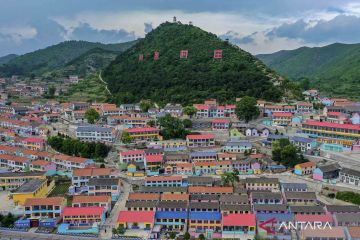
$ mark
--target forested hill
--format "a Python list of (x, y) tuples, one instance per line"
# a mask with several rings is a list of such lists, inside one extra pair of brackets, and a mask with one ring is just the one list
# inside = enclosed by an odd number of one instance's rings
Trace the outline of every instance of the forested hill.
[(360, 98), (360, 44), (343, 44), (338, 43), (325, 46), (312, 48), (304, 47), (288, 51), (281, 51), (271, 54), (265, 54), (256, 56), (271, 68), (283, 75), (296, 80), (304, 77), (309, 78), (312, 86), (318, 88), (324, 92), (328, 93), (335, 96), (347, 96), (356, 98)]
[[(108, 83), (109, 88), (113, 94), (115, 102), (134, 102), (143, 99), (150, 99), (159, 103), (173, 102), (178, 103), (186, 103), (200, 102), (206, 99), (215, 98), (222, 102), (233, 101), (237, 97), (248, 95), (269, 100), (279, 100), (282, 94), (280, 90), (273, 85), (271, 78), (277, 76), (255, 57), (233, 45), (220, 39), (214, 34), (206, 32), (195, 26), (185, 24), (168, 22), (162, 24), (133, 46), (118, 56), (103, 72), (103, 77)], [(223, 53), (223, 59), (213, 59), (214, 49), (221, 49)], [(179, 59), (180, 50), (188, 50), (188, 59)], [(160, 55), (159, 60), (154, 60), (154, 51), (158, 51)], [(139, 62), (139, 54), (144, 54), (144, 60)]]
[[(77, 58), (81, 57), (88, 52), (94, 49), (102, 49), (106, 55), (110, 51), (116, 54), (116, 55), (133, 45), (137, 41), (114, 44), (106, 44), (83, 41), (67, 41), (46, 48), (22, 55), (16, 57), (0, 65), (0, 76), (8, 76), (15, 75), (28, 76), (32, 75), (39, 76), (50, 72), (59, 71), (70, 63), (74, 62)], [(97, 54), (99, 54), (100, 50), (97, 50)]]

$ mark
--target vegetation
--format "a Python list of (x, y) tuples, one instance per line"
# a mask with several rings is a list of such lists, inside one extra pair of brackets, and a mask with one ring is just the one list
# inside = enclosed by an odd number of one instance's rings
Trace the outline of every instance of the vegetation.
[(254, 97), (244, 96), (240, 101), (236, 103), (236, 107), (235, 112), (237, 116), (240, 120), (244, 120), (247, 124), (250, 120), (256, 119), (259, 116), (260, 112), (258, 107), (257, 106), (257, 102), (255, 98)]
[(304, 82), (307, 88), (311, 87), (320, 89), (322, 91), (334, 96), (341, 96), (352, 97), (355, 99), (359, 99), (360, 85), (360, 80), (358, 76), (360, 75), (360, 44), (344, 44), (337, 43), (326, 46), (312, 48), (306, 47), (302, 47), (298, 49), (287, 51), (281, 51), (271, 54), (257, 55), (261, 60), (271, 68), (288, 77), (293, 79), (297, 79), (302, 81), (307, 78), (310, 80), (308, 85)]
[[(215, 98), (221, 103), (232, 101), (236, 98), (247, 95), (274, 101), (281, 100), (272, 92), (279, 92), (280, 88), (273, 86), (272, 79), (276, 79), (276, 74), (269, 69), (256, 58), (250, 54), (229, 43), (218, 38), (213, 34), (204, 31), (199, 28), (189, 25), (178, 23), (164, 23), (146, 35), (146, 37), (117, 57), (103, 72), (103, 77), (108, 83), (110, 90), (114, 95), (111, 100), (117, 103), (137, 102), (143, 99), (149, 99), (159, 104), (164, 104), (169, 102), (189, 104), (211, 98)], [(223, 49), (223, 59), (219, 60), (213, 59), (213, 49)], [(181, 49), (186, 49), (190, 52), (188, 59), (179, 59), (179, 53)], [(156, 50), (161, 54), (158, 60), (153, 60), (153, 55)], [(144, 54), (144, 61), (138, 61), (138, 54)]]
[(132, 139), (129, 133), (124, 131), (122, 134), (121, 140), (124, 144), (128, 144), (132, 142)]
[(139, 106), (140, 106), (140, 110), (143, 112), (148, 112), (149, 109), (155, 105), (150, 101), (148, 100), (141, 100)]
[(71, 181), (58, 180), (54, 180), (56, 181), (55, 188), (50, 192), (49, 197), (63, 196), (67, 194), (69, 190), (70, 184), (71, 186)]
[(17, 219), (13, 214), (9, 213), (5, 216), (0, 214), (0, 227), (9, 228), (13, 228), (14, 226), (14, 224)]
[(277, 162), (285, 166), (286, 167), (292, 168), (297, 164), (308, 162), (308, 160), (304, 158), (302, 154), (300, 154), (298, 149), (292, 144), (290, 142), (288, 139), (279, 139), (281, 140), (277, 140), (272, 143), (272, 159)]
[(188, 125), (187, 121), (184, 125), (184, 121), (178, 118), (174, 117), (173, 117), (169, 114), (164, 115), (166, 116), (158, 118), (158, 123), (160, 127), (160, 135), (166, 140), (170, 139), (177, 138), (185, 139), (187, 137), (185, 136), (189, 134), (189, 131), (184, 128), (186, 128), (185, 124), (188, 126)]
[(358, 193), (353, 192), (349, 192), (345, 191), (346, 192), (337, 192), (336, 195), (336, 199), (343, 200), (341, 201), (349, 202), (355, 204), (360, 205), (360, 194)]
[(57, 151), (71, 156), (75, 156), (94, 159), (94, 160), (101, 161), (106, 157), (111, 148), (103, 143), (87, 142), (82, 142), (77, 139), (73, 139), (68, 137), (58, 136), (53, 136), (48, 138), (47, 142), (51, 147)]
[(194, 106), (187, 106), (183, 108), (183, 110), (184, 114), (188, 115), (190, 118), (194, 115), (196, 114), (197, 110)]
[(20, 75), (29, 77), (33, 74), (37, 76), (44, 75), (44, 76), (50, 73), (61, 69), (64, 67), (72, 65), (77, 66), (73, 61), (80, 57), (79, 61), (84, 63), (83, 55), (91, 50), (96, 51), (96, 49), (100, 49), (119, 53), (125, 50), (134, 44), (136, 42), (131, 42), (115, 44), (109, 44), (95, 43), (83, 41), (66, 41), (61, 43), (42, 49), (13, 58), (2, 65), (0, 65), (0, 76)]
[(17, 57), (17, 55), (15, 54), (10, 54), (0, 57), (0, 65), (5, 64), (11, 60)]
[(232, 172), (226, 172), (221, 175), (221, 181), (224, 186), (230, 186), (228, 185), (234, 186), (235, 182), (239, 182), (239, 172), (236, 170)]
[(86, 110), (85, 115), (85, 119), (89, 122), (87, 123), (93, 124), (100, 119), (100, 115), (94, 108), (90, 108)]

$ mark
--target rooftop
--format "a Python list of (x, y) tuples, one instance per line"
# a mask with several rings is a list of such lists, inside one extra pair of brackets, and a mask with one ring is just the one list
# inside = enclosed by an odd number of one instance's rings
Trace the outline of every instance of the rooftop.
[(14, 193), (18, 194), (23, 193), (32, 193), (34, 192), (48, 180), (46, 180), (33, 179), (29, 181), (20, 186)]

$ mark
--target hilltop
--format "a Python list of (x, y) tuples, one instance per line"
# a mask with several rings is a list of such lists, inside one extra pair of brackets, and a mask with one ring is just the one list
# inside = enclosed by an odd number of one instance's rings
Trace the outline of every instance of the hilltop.
[(359, 98), (360, 86), (360, 44), (343, 44), (337, 43), (326, 46), (312, 48), (306, 47), (302, 47), (298, 49), (287, 51), (281, 51), (271, 54), (257, 55), (267, 66), (288, 77), (294, 79), (309, 78), (312, 86), (318, 88), (324, 92), (328, 93), (335, 96), (347, 96), (357, 98)]
[[(71, 64), (78, 68), (81, 64), (85, 68), (98, 65), (103, 66), (102, 62), (106, 62), (109, 57), (111, 58), (109, 62), (118, 54), (125, 50), (134, 44), (137, 41), (113, 44), (106, 44), (83, 41), (67, 41), (26, 54), (14, 57), (3, 64), (0, 64), (0, 76), (9, 76), (13, 75), (28, 76), (34, 75), (37, 76), (45, 75), (53, 72), (62, 73), (63, 68), (65, 67), (64, 71), (71, 69)], [(91, 59), (95, 59), (89, 66), (85, 65), (86, 61), (92, 61)], [(79, 72), (85, 72), (83, 69)]]
[[(114, 96), (113, 102), (135, 102), (144, 99), (150, 99), (159, 103), (173, 102), (185, 104), (202, 101), (209, 98), (215, 98), (222, 102), (234, 101), (236, 97), (248, 95), (269, 100), (278, 101), (281, 97), (282, 93), (272, 82), (276, 75), (254, 56), (238, 47), (220, 39), (213, 34), (191, 25), (167, 22), (162, 24), (147, 35), (133, 46), (118, 56), (103, 72), (103, 77), (108, 83), (109, 88)], [(220, 60), (213, 60), (213, 53), (214, 49), (222, 49), (224, 58)], [(180, 50), (188, 50), (188, 59), (179, 59)], [(160, 53), (160, 59), (154, 62), (153, 57), (155, 50)], [(139, 62), (138, 58), (139, 54), (144, 54), (144, 60)]]

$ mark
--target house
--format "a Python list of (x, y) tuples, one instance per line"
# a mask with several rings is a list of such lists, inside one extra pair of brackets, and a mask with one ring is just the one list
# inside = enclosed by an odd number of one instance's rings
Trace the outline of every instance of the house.
[(88, 125), (90, 126), (81, 126), (77, 127), (76, 132), (76, 136), (80, 141), (91, 142), (104, 142), (111, 143), (113, 142), (115, 138), (116, 132), (113, 128), (105, 127), (101, 127), (93, 125)]
[(304, 162), (306, 163), (301, 163), (294, 166), (294, 174), (299, 175), (312, 175), (314, 170), (315, 170), (316, 166), (317, 165), (313, 162)]
[(91, 206), (93, 207), (65, 207), (62, 215), (64, 224), (70, 224), (70, 226), (91, 226), (95, 223), (102, 224), (105, 222), (105, 209), (102, 207)]
[(187, 178), (188, 186), (206, 186), (210, 187), (213, 186), (214, 182), (214, 178), (210, 177), (191, 176), (190, 176)]
[(187, 187), (141, 187), (139, 191), (145, 193), (158, 193), (165, 194), (163, 193), (180, 194), (186, 194), (187, 192)]
[(360, 213), (360, 209), (359, 206), (355, 205), (326, 205), (326, 210), (327, 212), (332, 214), (337, 213), (350, 213), (354, 214), (356, 213)]
[(175, 172), (176, 174), (185, 175), (192, 175), (193, 173), (193, 164), (191, 163), (177, 163), (175, 166)]
[(315, 149), (317, 145), (317, 141), (311, 138), (301, 137), (295, 136), (290, 138), (290, 142), (295, 146), (302, 152), (307, 152)]
[(193, 163), (200, 162), (207, 162), (216, 161), (217, 159), (217, 152), (213, 151), (197, 151), (195, 152), (191, 152), (190, 154), (190, 158)]
[(215, 161), (212, 161), (208, 162), (196, 162), (193, 164), (194, 168), (194, 172), (196, 175), (211, 174), (215, 174), (216, 170), (216, 165), (217, 165)]
[(192, 118), (194, 119), (191, 119), (192, 124), (192, 128), (198, 130), (211, 130), (212, 128), (212, 120), (210, 119), (202, 119), (196, 118), (198, 119)]
[(29, 165), (31, 162), (32, 161), (28, 158), (17, 156), (4, 154), (0, 154), (0, 167), (2, 168), (19, 169), (24, 170), (29, 167)]
[(291, 192), (289, 191), (302, 192), (302, 191), (304, 192), (308, 191), (308, 188), (306, 183), (281, 183), (281, 191), (284, 192)]
[(149, 155), (145, 156), (145, 167), (147, 171), (147, 175), (157, 175), (159, 174), (159, 170), (163, 163), (163, 155)]
[(340, 166), (339, 165), (335, 163), (336, 164), (323, 165), (319, 166), (314, 170), (313, 175), (313, 179), (319, 181), (326, 183), (331, 183), (331, 184), (335, 183), (339, 176), (340, 168)]
[(120, 179), (116, 178), (91, 178), (88, 183), (88, 195), (91, 196), (95, 196), (104, 195), (111, 196), (113, 202), (117, 201), (119, 197), (122, 190), (122, 182)]
[(257, 214), (258, 213), (283, 213), (283, 214), (288, 212), (288, 206), (285, 204), (253, 204), (253, 212)]
[(31, 162), (29, 166), (31, 172), (32, 171), (44, 171), (49, 173), (53, 173), (56, 172), (56, 165), (55, 163), (44, 160), (35, 160)]
[(284, 200), (283, 202), (282, 194), (279, 192), (272, 192), (264, 191), (266, 192), (257, 191), (255, 192), (251, 192), (250, 195), (250, 202), (253, 204), (283, 204)]
[(212, 130), (228, 130), (230, 127), (230, 120), (226, 119), (214, 119), (214, 121), (213, 119), (211, 123), (212, 125)]
[(344, 228), (340, 227), (336, 227), (328, 228), (330, 227), (326, 227), (321, 229), (313, 228), (308, 228), (304, 229), (299, 232), (299, 240), (314, 239), (324, 240), (327, 239), (345, 240), (347, 239), (344, 231)]
[(252, 150), (252, 144), (250, 141), (246, 140), (234, 139), (232, 139), (225, 143), (225, 146), (222, 147), (222, 152), (235, 153), (240, 153), (251, 152)]
[(255, 214), (238, 214), (235, 213), (231, 214), (222, 214), (222, 238), (224, 239), (228, 238), (235, 239), (233, 238), (240, 239), (252, 239), (255, 237), (256, 231), (256, 218)]
[(224, 153), (220, 152), (218, 153), (217, 154), (217, 159), (220, 161), (235, 161), (237, 158), (237, 154), (235, 153)]
[(29, 138), (25, 138), (22, 142), (22, 145), (26, 148), (30, 149), (31, 150), (43, 151), (45, 148), (45, 140), (43, 138), (27, 137)]
[(231, 213), (245, 214), (252, 213), (251, 205), (249, 204), (229, 204), (223, 203), (221, 204), (220, 205), (220, 209), (222, 214), (233, 214)]
[(19, 206), (17, 205), (23, 206), (26, 200), (32, 198), (37, 198), (46, 197), (48, 193), (48, 189), (47, 180), (35, 179), (33, 179), (27, 182), (26, 182), (13, 192), (11, 194), (15, 206)]
[(206, 203), (210, 202), (217, 203), (219, 202), (220, 195), (203, 194), (199, 193), (200, 194), (194, 193), (193, 193), (189, 195), (189, 198), (190, 202), (195, 202)]
[(244, 205), (249, 204), (249, 199), (247, 195), (245, 194), (237, 195), (233, 194), (235, 195), (221, 195), (219, 199), (220, 204), (230, 204), (237, 205), (235, 204)]
[(143, 162), (134, 162), (127, 165), (127, 175), (131, 177), (144, 177), (145, 175), (145, 166)]
[(191, 135), (191, 134), (186, 136), (186, 140), (188, 148), (189, 147), (214, 147), (215, 145), (215, 135), (213, 134), (207, 134)]
[(322, 206), (314, 205), (291, 205), (290, 207), (289, 205), (290, 212), (296, 215), (322, 215), (326, 214), (326, 212)]
[(339, 182), (355, 186), (359, 186), (360, 184), (360, 171), (353, 169), (346, 168), (342, 168), (339, 173)]
[(160, 199), (160, 194), (158, 193), (130, 193), (128, 197), (128, 201), (151, 201), (158, 202)]
[(189, 194), (212, 194), (217, 195), (228, 194), (232, 194), (233, 192), (233, 187), (215, 187), (197, 186), (189, 186), (188, 189)]
[[(288, 227), (289, 223), (294, 223), (294, 214), (290, 213), (256, 213), (256, 217), (258, 234), (260, 238), (269, 239), (276, 239), (293, 240), (292, 236), (291, 231), (285, 228), (284, 225), (285, 223)], [(266, 228), (270, 230), (269, 232), (264, 229)], [(264, 227), (259, 227), (262, 226)]]
[(232, 161), (232, 167), (233, 169), (238, 171), (240, 175), (241, 174), (251, 174), (253, 173), (251, 164), (253, 160), (251, 159), (245, 159), (243, 160), (238, 160)]
[(335, 222), (337, 226), (360, 227), (360, 214), (358, 213), (335, 213), (334, 216)]
[(282, 139), (289, 139), (289, 137), (285, 135), (269, 134), (267, 138), (268, 139), (266, 139), (262, 141), (263, 145), (263, 146), (267, 146), (271, 147), (272, 143), (272, 142)]
[[(182, 231), (186, 229), (188, 220), (188, 213), (186, 209), (182, 210), (160, 210), (156, 211), (155, 216), (155, 224), (161, 226), (162, 229), (166, 229), (168, 231)], [(165, 207), (167, 208), (171, 208), (171, 206), (175, 203), (173, 203), (167, 202), (166, 205), (170, 205)], [(176, 203), (175, 205), (184, 205), (184, 203), (180, 203), (180, 204)], [(161, 203), (159, 203), (161, 208), (164, 208)], [(178, 209), (180, 208), (176, 208), (174, 205), (174, 209)]]
[(315, 192), (311, 192), (307, 191), (309, 192), (284, 192), (284, 196), (287, 204), (298, 205), (316, 205), (317, 203), (317, 198)]
[(190, 163), (190, 155), (187, 153), (167, 153), (164, 155), (164, 159), (165, 163), (171, 165), (175, 165), (179, 163)]
[(221, 213), (219, 212), (191, 212), (190, 210), (189, 215), (189, 219), (188, 230), (191, 236), (197, 237), (201, 234), (203, 234), (210, 237), (211, 238), (221, 238)]
[(124, 151), (120, 152), (120, 162), (123, 163), (141, 162), (144, 162), (145, 158), (145, 151), (143, 150), (132, 150), (128, 151)]
[(274, 126), (286, 126), (290, 125), (292, 120), (293, 114), (294, 113), (288, 112), (273, 112), (272, 117), (272, 122)]
[(124, 132), (127, 132), (130, 136), (133, 141), (143, 141), (158, 140), (162, 140), (162, 136), (159, 135), (160, 130), (156, 128), (150, 127), (141, 127), (139, 128), (132, 128), (124, 129)]
[(221, 175), (221, 174), (229, 172), (233, 172), (232, 162), (228, 160), (226, 161), (217, 161), (215, 167), (215, 172), (217, 175)]
[(154, 176), (150, 177), (145, 177), (144, 181), (144, 185), (146, 186), (155, 187), (161, 186), (162, 187), (179, 187), (184, 186), (183, 177), (181, 176)]
[(158, 204), (158, 202), (152, 201), (126, 201), (126, 202), (125, 206), (128, 211), (156, 211), (156, 208)]
[[(314, 215), (304, 214), (295, 214), (295, 222), (305, 222), (313, 224), (320, 223), (324, 224), (328, 224), (331, 226), (335, 226), (334, 221), (334, 220), (331, 214)], [(300, 231), (300, 226), (298, 226), (298, 227)]]
[(270, 132), (269, 128), (261, 126), (251, 126), (245, 130), (245, 134), (246, 136), (259, 137), (267, 137), (270, 133)]
[(180, 202), (188, 202), (189, 200), (189, 195), (187, 194), (174, 194), (165, 193), (161, 194), (161, 201), (165, 201)]
[(271, 191), (275, 192), (280, 190), (280, 186), (279, 179), (277, 178), (269, 178), (261, 177), (259, 178), (246, 178), (245, 181), (245, 186), (247, 190), (258, 191)]
[(189, 211), (196, 212), (218, 212), (220, 211), (220, 207), (218, 202), (198, 202), (190, 201), (189, 204)]
[(155, 219), (155, 211), (120, 211), (119, 214), (118, 218), (117, 223), (118, 228), (123, 229), (142, 229), (149, 230), (153, 228)]
[(29, 219), (33, 222), (35, 222), (35, 226), (38, 225), (41, 220), (48, 219), (52, 219), (56, 222), (54, 222), (54, 227), (56, 224), (57, 220), (61, 215), (65, 206), (66, 206), (66, 199), (63, 197), (43, 197), (41, 198), (27, 198), (24, 203), (25, 214), (25, 218)]
[(46, 180), (46, 172), (42, 172), (38, 171), (40, 172), (6, 172), (0, 173), (0, 190), (6, 190), (6, 191), (10, 190), (14, 190), (18, 188), (25, 183), (30, 181), (34, 179), (41, 180)]
[(308, 102), (298, 102), (296, 106), (296, 111), (299, 113), (310, 113), (314, 110), (313, 108), (313, 104)]
[(90, 207), (94, 206), (99, 207), (103, 207), (107, 213), (110, 213), (111, 209), (111, 196), (105, 196), (107, 195), (101, 196), (95, 196), (79, 195), (75, 195), (77, 196), (73, 196), (72, 205), (72, 207)]
[(345, 230), (346, 232), (346, 234), (349, 240), (360, 240), (360, 227), (357, 226), (351, 227), (348, 226)]
[(81, 169), (84, 168), (89, 167), (94, 164), (94, 160), (80, 157), (74, 157), (62, 154), (57, 154), (53, 156), (52, 161), (53, 162), (56, 164), (57, 170), (62, 170), (69, 171), (77, 169)]

